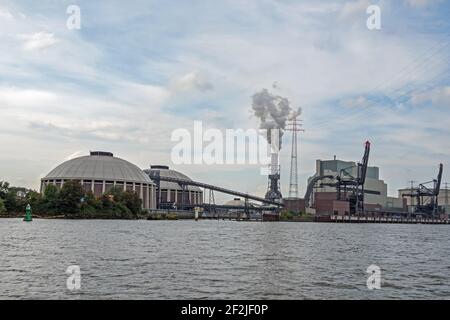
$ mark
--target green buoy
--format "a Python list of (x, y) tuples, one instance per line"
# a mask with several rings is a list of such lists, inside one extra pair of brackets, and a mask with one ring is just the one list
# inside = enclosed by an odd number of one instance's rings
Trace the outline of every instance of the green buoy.
[(30, 204), (27, 204), (26, 209), (26, 214), (24, 219), (22, 220), (28, 222), (32, 221), (32, 212)]

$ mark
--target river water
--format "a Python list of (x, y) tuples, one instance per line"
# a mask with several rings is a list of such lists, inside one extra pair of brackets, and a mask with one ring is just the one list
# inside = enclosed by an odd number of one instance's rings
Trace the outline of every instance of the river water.
[[(28, 224), (19, 219), (0, 219), (0, 298), (5, 299), (408, 299), (450, 299), (450, 225), (347, 224), (311, 223), (275, 223), (220, 221), (167, 221), (35, 220)], [(66, 287), (66, 268), (71, 265), (79, 265), (81, 272), (80, 289), (71, 291)], [(381, 289), (369, 290), (366, 283), (369, 276), (366, 271), (371, 264), (381, 268)]]

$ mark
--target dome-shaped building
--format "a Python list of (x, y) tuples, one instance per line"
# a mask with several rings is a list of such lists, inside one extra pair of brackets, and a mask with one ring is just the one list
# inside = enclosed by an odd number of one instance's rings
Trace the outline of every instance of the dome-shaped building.
[(240, 198), (235, 198), (232, 200), (230, 200), (224, 203), (225, 208), (224, 210), (224, 214), (231, 218), (242, 219), (247, 219), (253, 216), (255, 216), (255, 204), (251, 202), (246, 201)]
[[(203, 203), (203, 192), (198, 186), (187, 186), (183, 194), (183, 188), (177, 182), (160, 181), (159, 190), (157, 185), (156, 192), (157, 202), (160, 208), (171, 208), (175, 207), (180, 208), (187, 206), (193, 206)], [(151, 176), (158, 173), (162, 177), (167, 177), (180, 179), (189, 181), (193, 181), (189, 177), (177, 171), (171, 169), (167, 166), (159, 165), (151, 165), (149, 169), (144, 170), (144, 172)]]
[[(235, 198), (232, 200), (230, 200), (224, 203), (224, 205), (229, 206), (242, 206), (242, 207), (246, 205), (245, 201), (240, 198)], [(250, 206), (251, 206), (251, 203), (248, 203), (247, 205)]]
[(78, 180), (86, 191), (91, 190), (96, 197), (99, 197), (114, 187), (118, 187), (127, 190), (137, 192), (142, 200), (144, 209), (156, 209), (156, 190), (155, 185), (148, 175), (143, 172), (139, 167), (125, 160), (115, 157), (110, 152), (94, 151), (88, 156), (83, 156), (69, 160), (61, 164), (47, 174), (41, 181), (41, 192), (44, 191), (46, 186), (50, 184), (55, 184), (59, 189), (67, 180)]

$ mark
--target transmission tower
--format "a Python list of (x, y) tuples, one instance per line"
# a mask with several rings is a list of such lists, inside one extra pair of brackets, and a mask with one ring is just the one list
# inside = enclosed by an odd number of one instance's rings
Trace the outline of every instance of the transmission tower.
[(301, 127), (302, 127), (302, 120), (298, 119), (299, 114), (294, 114), (292, 118), (288, 122), (288, 126), (286, 130), (292, 131), (292, 140), (290, 172), (289, 196), (289, 198), (298, 198), (298, 163), (297, 158), (298, 160), (297, 153), (297, 132), (304, 131)]

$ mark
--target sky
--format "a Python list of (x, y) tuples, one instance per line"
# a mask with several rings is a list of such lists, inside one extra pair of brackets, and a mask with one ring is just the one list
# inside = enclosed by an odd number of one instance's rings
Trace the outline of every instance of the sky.
[[(389, 195), (396, 195), (397, 189), (409, 185), (409, 181), (424, 182), (436, 178), (439, 162), (444, 164), (444, 182), (450, 181), (450, 78), (450, 2), (441, 0), (353, 1), (282, 0), (162, 1), (114, 1), (0, 0), (0, 179), (15, 185), (38, 189), (40, 179), (59, 163), (94, 150), (109, 151), (145, 169), (151, 164), (165, 164), (186, 174), (196, 180), (262, 196), (267, 188), (267, 177), (260, 174), (260, 165), (173, 165), (170, 152), (176, 143), (170, 140), (173, 130), (183, 128), (193, 131), (194, 121), (202, 121), (204, 127), (217, 129), (258, 128), (259, 122), (252, 112), (252, 95), (264, 88), (289, 99), (293, 107), (301, 106), (304, 132), (299, 133), (299, 188), (301, 196), (305, 191), (307, 178), (315, 173), (315, 159), (331, 159), (335, 155), (341, 160), (360, 161), (365, 141), (370, 139), (372, 146), (369, 164), (380, 167), (381, 178), (387, 183)], [(283, 194), (288, 196), (290, 153), (290, 136), (286, 133), (281, 152), (281, 185)], [(381, 29), (368, 30), (366, 8), (377, 4), (381, 10)], [(76, 4), (81, 12), (80, 29), (67, 29), (67, 7)]]

